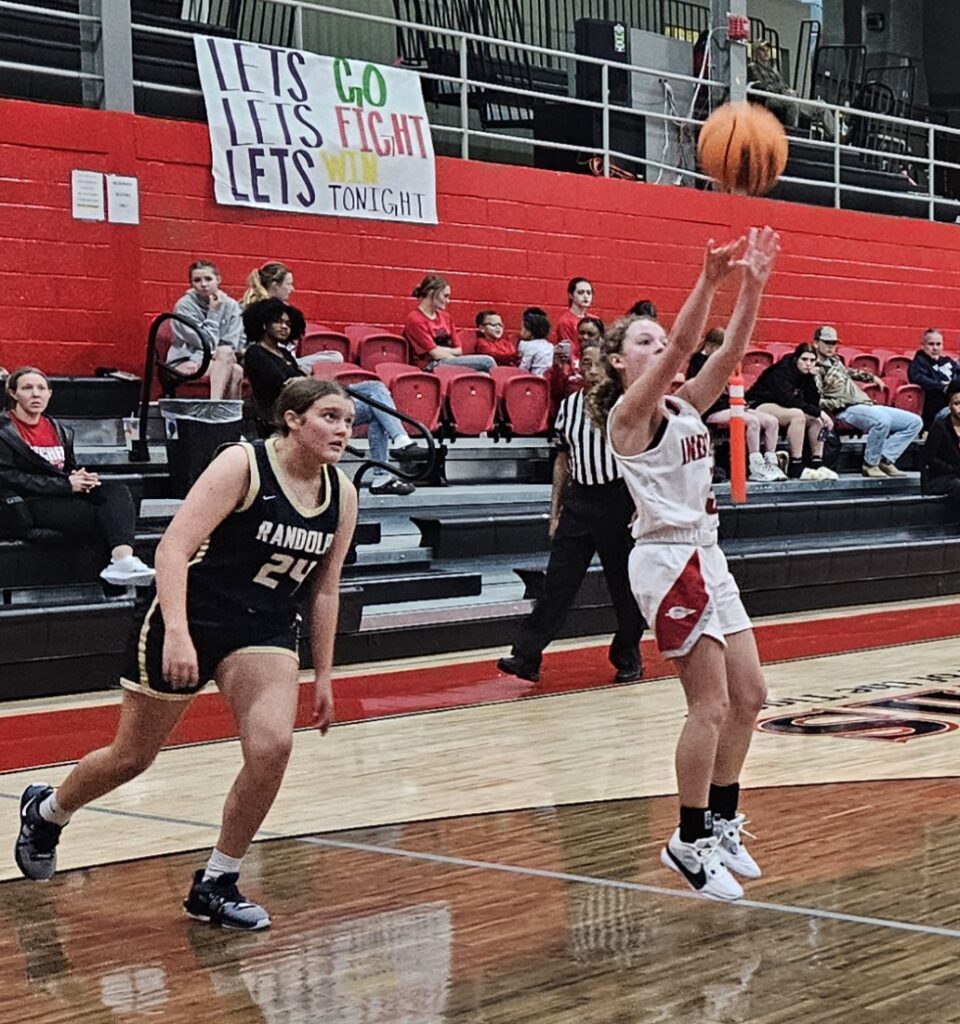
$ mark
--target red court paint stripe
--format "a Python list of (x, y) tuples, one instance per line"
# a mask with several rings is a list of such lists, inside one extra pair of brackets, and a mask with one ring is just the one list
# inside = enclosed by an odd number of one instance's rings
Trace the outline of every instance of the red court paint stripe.
[[(588, 689), (611, 684), (612, 674), (604, 645), (546, 653), (539, 686), (500, 674), (492, 661), (465, 661), (426, 667), (336, 678), (337, 721), (342, 723)], [(756, 633), (762, 660), (771, 662), (951, 637), (960, 634), (959, 602), (941, 605), (836, 616), (792, 622), (756, 625)], [(10, 771), (79, 759), (85, 752), (111, 742), (120, 710), (117, 703), (83, 708), (31, 712), (0, 718), (0, 771)], [(168, 742), (169, 746), (233, 738), (236, 734), (232, 717), (217, 693), (200, 694)], [(674, 674), (649, 639), (643, 645), (646, 680)], [(312, 688), (308, 682), (301, 687), (298, 724), (308, 724), (312, 706)]]

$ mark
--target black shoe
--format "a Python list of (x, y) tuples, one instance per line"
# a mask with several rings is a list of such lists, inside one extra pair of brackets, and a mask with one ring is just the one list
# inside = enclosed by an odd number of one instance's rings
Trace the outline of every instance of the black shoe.
[(392, 495), (405, 496), (413, 493), (417, 488), (411, 483), (392, 477), (382, 484), (376, 483), (372, 483), (370, 487), (370, 493), (373, 495)]
[(393, 459), (398, 460), (416, 458), (421, 455), (425, 454), (425, 449), (420, 446), (416, 440), (412, 438), (408, 438), (404, 443), (392, 447), (390, 451), (390, 455)]
[(208, 881), (203, 880), (205, 871), (202, 867), (195, 872), (193, 884), (187, 898), (182, 903), (187, 914), (194, 919), (227, 929), (240, 930), (261, 930), (270, 927), (271, 921), (268, 912), (259, 905), (245, 900), (237, 887), (238, 873), (226, 873)]
[(615, 675), (615, 683), (632, 683), (641, 680), (643, 676), (643, 667), (642, 662), (634, 666), (618, 668)]
[(497, 668), (503, 672), (536, 683), (540, 681), (539, 665), (515, 656), (510, 656), (498, 659)]
[(62, 827), (43, 819), (39, 812), (40, 803), (55, 791), (48, 785), (33, 785), (27, 787), (21, 797), (20, 828), (15, 847), (15, 857), (17, 865), (25, 877), (39, 881), (52, 879), (56, 869), (56, 851)]

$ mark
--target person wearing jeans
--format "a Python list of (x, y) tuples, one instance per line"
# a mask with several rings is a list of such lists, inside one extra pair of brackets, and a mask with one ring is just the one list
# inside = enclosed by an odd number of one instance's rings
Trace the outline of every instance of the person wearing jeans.
[(875, 405), (855, 381), (882, 383), (874, 374), (846, 367), (836, 355), (839, 338), (835, 326), (825, 325), (817, 328), (814, 335), (818, 356), (817, 369), (821, 386), (821, 408), (853, 428), (866, 434), (862, 473), (866, 477), (903, 476), (895, 464), (897, 460), (922, 431), (923, 422), (920, 416), (900, 409)]

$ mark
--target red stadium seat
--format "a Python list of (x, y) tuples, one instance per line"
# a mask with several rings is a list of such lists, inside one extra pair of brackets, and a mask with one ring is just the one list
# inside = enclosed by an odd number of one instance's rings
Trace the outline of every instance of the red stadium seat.
[(477, 372), (463, 367), (448, 367), (441, 363), (432, 372), (444, 382), (445, 405), (449, 422), (458, 434), (476, 436), (492, 429), (497, 411), (497, 386), (490, 374)]
[(384, 362), (377, 365), (376, 374), (387, 386), (399, 411), (417, 420), (431, 431), (436, 430), (439, 423), (443, 397), (443, 387), (441, 379), (433, 374), (423, 372), (405, 363)]
[(334, 380), (345, 386), (366, 381), (378, 381), (382, 380), (375, 372), (366, 370), (352, 363), (315, 363), (312, 368), (312, 375), (323, 379)]
[(157, 368), (157, 377), (163, 394), (169, 396), (175, 395), (179, 397), (210, 398), (210, 383), (208, 378), (201, 378), (197, 380), (186, 382), (180, 382), (170, 374), (160, 368), (159, 364), (166, 362), (169, 351), (174, 342), (173, 329), (173, 321), (167, 319), (157, 329), (155, 352)]
[(772, 357), (773, 361), (777, 361), (785, 355), (793, 352), (796, 348), (796, 344), (786, 343), (774, 343), (766, 346), (766, 349)]
[(859, 353), (855, 355), (848, 354), (848, 366), (852, 369), (857, 369), (874, 374), (876, 376), (880, 376), (881, 366), (880, 357), (873, 353)]
[(773, 354), (769, 350), (755, 349), (749, 349), (745, 353), (741, 362), (741, 368), (744, 376), (751, 375), (754, 379), (775, 361)]
[(855, 382), (860, 389), (864, 391), (871, 400), (877, 405), (889, 405), (889, 389), (885, 381), (882, 386), (875, 383), (867, 383)]
[(893, 406), (900, 409), (922, 416), (924, 403), (924, 393), (922, 388), (918, 385), (908, 383), (900, 386), (893, 393)]
[(909, 383), (908, 378), (908, 370), (911, 360), (910, 358), (900, 355), (893, 355), (888, 358), (884, 364), (882, 376), (886, 382), (896, 381), (900, 384)]
[(337, 351), (345, 361), (350, 359), (351, 345), (349, 338), (345, 334), (325, 329), (308, 329), (300, 341), (298, 354), (302, 357), (324, 351)]
[(403, 336), (380, 331), (376, 333), (371, 333), (359, 339), (354, 350), (354, 358), (364, 369), (375, 370), (380, 363), (387, 362), (409, 363), (409, 344)]
[(497, 366), (489, 373), (495, 384), (502, 418), (513, 434), (527, 436), (544, 432), (549, 427), (550, 399), (550, 388), (546, 378), (536, 376), (518, 368)]

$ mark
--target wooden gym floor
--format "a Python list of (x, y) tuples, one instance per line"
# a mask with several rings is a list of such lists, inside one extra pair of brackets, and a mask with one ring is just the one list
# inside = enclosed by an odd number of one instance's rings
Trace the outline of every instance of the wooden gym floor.
[(956, 991), (960, 920), (952, 879), (960, 832), (955, 775), (960, 764), (960, 670), (957, 666), (960, 603), (943, 601), (769, 620), (758, 627), (770, 691), (744, 779), (753, 851), (766, 872), (738, 905), (722, 906), (697, 898), (659, 865), (658, 850), (675, 823), (672, 751), (682, 720), (682, 696), (660, 660), (645, 648), (649, 680), (634, 686), (609, 687), (602, 646), (567, 644), (551, 654), (539, 689), (497, 676), (490, 651), (470, 658), (353, 671), (336, 683), (342, 720), (326, 738), (301, 730), (281, 794), (244, 866), (243, 889), (271, 909), (275, 927), (262, 934), (221, 933), (185, 919), (178, 904), (216, 834), (220, 804), (239, 762), (216, 696), (202, 697), (179, 739), (144, 776), (77, 815), (63, 837), (60, 874), (48, 885), (20, 880), (12, 861), (19, 793), (28, 781), (58, 782), (70, 767), (63, 762), (110, 733), (116, 696), (3, 706), (0, 720), (0, 838), (9, 852), (0, 867), (0, 1022), (125, 1021), (404, 1024), (447, 1021), (474, 1024), (688, 1022), (960, 1022)]

